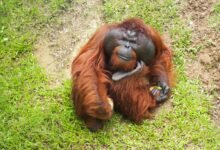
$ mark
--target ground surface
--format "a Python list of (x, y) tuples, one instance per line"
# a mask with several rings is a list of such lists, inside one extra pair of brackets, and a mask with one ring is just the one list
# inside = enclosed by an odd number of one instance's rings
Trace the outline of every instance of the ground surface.
[(37, 56), (39, 64), (46, 69), (47, 74), (53, 77), (55, 85), (60, 83), (65, 79), (70, 78), (70, 69), (71, 63), (74, 58), (76, 54), (83, 45), (95, 31), (99, 27), (103, 24), (102, 2), (101, 0), (85, 1), (85, 0), (74, 4), (68, 11), (62, 12), (56, 20), (59, 22), (48, 24), (41, 36), (39, 38), (35, 45), (36, 50), (35, 51), (35, 55)]
[(203, 88), (215, 96), (214, 97), (212, 115), (214, 121), (220, 126), (220, 43), (220, 32), (210, 24), (210, 18), (212, 17), (214, 9), (214, 4), (216, 4), (217, 0), (211, 0), (207, 1), (201, 0), (189, 0), (183, 4), (184, 8), (182, 12), (182, 16), (192, 30), (192, 49), (200, 52), (195, 52), (196, 54), (195, 58), (188, 59), (189, 62), (187, 66), (187, 74), (192, 78), (201, 80), (203, 83)]

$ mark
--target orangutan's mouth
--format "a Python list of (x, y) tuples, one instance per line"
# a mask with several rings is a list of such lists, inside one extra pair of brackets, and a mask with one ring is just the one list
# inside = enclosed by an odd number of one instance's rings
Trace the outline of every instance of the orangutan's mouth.
[(138, 62), (136, 68), (132, 70), (127, 72), (121, 71), (115, 72), (112, 76), (112, 80), (114, 81), (118, 81), (128, 76), (130, 76), (137, 73), (141, 71), (144, 66), (144, 62), (143, 61), (139, 61), (141, 62)]

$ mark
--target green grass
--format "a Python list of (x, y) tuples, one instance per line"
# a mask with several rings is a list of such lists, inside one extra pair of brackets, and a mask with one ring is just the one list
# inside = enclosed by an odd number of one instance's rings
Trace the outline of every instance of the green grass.
[(212, 16), (210, 17), (209, 22), (210, 22), (209, 25), (217, 31), (215, 32), (220, 32), (220, 2), (218, 2), (215, 6), (214, 4)]
[(146, 149), (218, 149), (220, 146), (220, 134), (218, 129), (212, 124), (209, 113), (210, 105), (209, 101), (210, 97), (203, 91), (199, 82), (188, 79), (184, 72), (185, 55), (188, 51), (190, 44), (190, 33), (178, 16), (178, 6), (174, 4), (174, 0), (154, 1), (144, 0), (131, 0), (123, 1), (111, 0), (105, 1), (104, 11), (107, 22), (119, 21), (124, 18), (136, 16), (143, 18), (146, 22), (153, 26), (161, 32), (168, 31), (172, 39), (172, 47), (175, 53), (174, 58), (178, 81), (176, 87), (173, 92), (172, 107), (169, 111), (165, 109), (153, 120), (147, 120), (141, 125), (137, 125), (133, 124), (129, 121), (122, 119), (121, 115), (115, 113), (111, 120), (107, 122), (103, 130), (96, 133), (91, 133), (80, 119), (75, 116), (73, 107), (70, 100), (70, 81), (66, 81), (59, 87), (55, 89), (50, 89), (49, 84), (50, 78), (46, 76), (43, 70), (37, 63), (36, 59), (33, 54), (33, 44), (41, 29), (44, 25), (53, 21), (60, 10), (68, 9), (69, 5), (68, 1), (62, 0), (39, 0), (35, 1), (31, 0), (2, 0), (0, 4), (0, 94), (0, 149), (79, 149), (84, 148), (89, 149), (96, 148), (123, 149), (127, 148)]

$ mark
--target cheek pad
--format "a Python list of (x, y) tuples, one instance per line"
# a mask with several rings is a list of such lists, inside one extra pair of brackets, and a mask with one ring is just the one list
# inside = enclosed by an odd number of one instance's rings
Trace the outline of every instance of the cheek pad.
[(108, 32), (104, 40), (104, 49), (105, 53), (109, 56), (111, 56), (113, 51), (115, 47), (119, 46), (120, 44), (119, 40), (122, 39), (122, 31), (119, 29), (113, 29), (115, 30), (110, 30), (112, 31)]
[(155, 56), (155, 47), (151, 39), (147, 38), (146, 36), (142, 36), (138, 42), (138, 43), (134, 48), (135, 51), (139, 59), (145, 62), (146, 65), (149, 65)]

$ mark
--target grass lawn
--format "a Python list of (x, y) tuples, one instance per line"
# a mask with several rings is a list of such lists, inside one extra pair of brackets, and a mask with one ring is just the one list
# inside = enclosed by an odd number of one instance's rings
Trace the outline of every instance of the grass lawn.
[[(70, 98), (70, 80), (65, 81), (60, 87), (53, 89), (49, 86), (50, 77), (46, 76), (45, 71), (39, 66), (33, 53), (33, 44), (42, 28), (47, 24), (53, 21), (62, 9), (64, 12), (70, 5), (68, 0), (1, 0), (0, 5), (0, 111), (0, 149), (82, 149), (80, 148), (91, 149), (95, 148), (124, 149), (130, 148), (143, 149), (219, 149), (220, 145), (220, 131), (211, 121), (209, 112), (210, 106), (210, 96), (202, 90), (200, 82), (188, 78), (185, 73), (184, 67), (186, 62), (184, 58), (187, 53), (190, 46), (190, 37), (191, 31), (185, 25), (184, 21), (180, 19), (178, 12), (181, 8), (172, 0), (155, 1), (145, 0), (129, 0), (125, 1), (113, 0), (104, 0), (104, 14), (107, 22), (121, 21), (124, 18), (136, 16), (143, 18), (147, 22), (162, 33), (168, 33), (172, 40), (172, 47), (174, 51), (174, 60), (177, 73), (177, 83), (176, 87), (173, 91), (172, 106), (170, 109), (164, 109), (152, 120), (147, 120), (141, 125), (136, 125), (127, 120), (122, 119), (121, 115), (115, 113), (111, 120), (107, 122), (103, 130), (96, 133), (91, 133), (80, 119), (76, 117), (74, 111)], [(219, 12), (219, 4), (215, 10)]]

